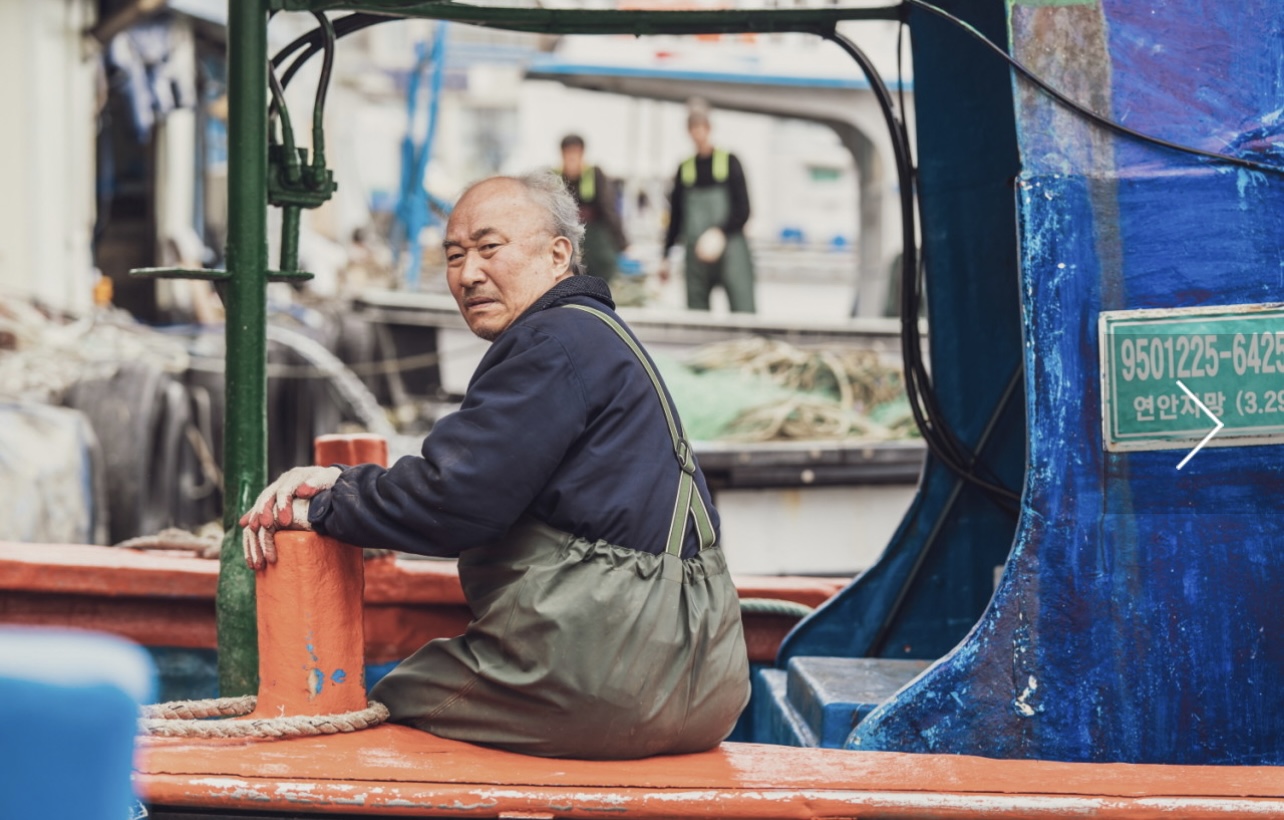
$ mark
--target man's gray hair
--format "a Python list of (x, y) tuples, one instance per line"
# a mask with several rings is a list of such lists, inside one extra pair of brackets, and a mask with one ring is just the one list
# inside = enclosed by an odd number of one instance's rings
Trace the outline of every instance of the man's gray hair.
[(514, 177), (526, 190), (531, 199), (547, 213), (550, 221), (550, 231), (556, 236), (566, 237), (572, 245), (571, 274), (583, 274), (582, 251), (585, 227), (580, 220), (579, 207), (560, 174), (550, 171), (540, 171)]
[(583, 274), (582, 248), (586, 227), (580, 222), (578, 205), (560, 174), (553, 171), (541, 171), (515, 176), (498, 176), (486, 178), (470, 184), (460, 195), (460, 199), (478, 185), (495, 180), (510, 180), (522, 186), (528, 196), (548, 217), (548, 228), (552, 235), (566, 237), (572, 246), (570, 272), (575, 275)]

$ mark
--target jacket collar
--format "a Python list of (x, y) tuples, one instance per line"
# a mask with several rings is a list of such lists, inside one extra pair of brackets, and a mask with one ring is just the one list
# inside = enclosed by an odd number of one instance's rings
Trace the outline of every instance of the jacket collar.
[(602, 303), (609, 309), (614, 309), (615, 305), (609, 288), (603, 280), (593, 276), (583, 274), (570, 276), (557, 283), (531, 305), (513, 324), (519, 323), (533, 314), (568, 303), (582, 297), (587, 297)]

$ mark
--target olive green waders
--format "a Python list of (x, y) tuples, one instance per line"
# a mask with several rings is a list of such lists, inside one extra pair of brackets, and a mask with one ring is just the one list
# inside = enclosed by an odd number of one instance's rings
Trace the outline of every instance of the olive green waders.
[[(374, 687), (371, 697), (387, 705), (393, 719), (441, 736), (534, 755), (588, 759), (620, 759), (702, 751), (714, 746), (729, 734), (749, 697), (748, 663), (737, 595), (706, 508), (694, 484), (695, 462), (651, 365), (628, 333), (607, 315), (591, 308), (569, 305), (601, 318), (631, 347), (650, 377), (662, 404), (677, 456), (677, 495), (665, 553), (653, 554), (577, 537), (526, 516), (499, 543), (465, 551), (459, 558), (459, 576), (474, 619), (461, 637), (434, 640), (399, 665)], [(701, 550), (686, 561), (680, 558), (688, 517), (694, 522)]]
[(610, 284), (618, 272), (617, 252), (614, 240), (608, 227), (595, 221), (585, 224), (585, 233), (582, 246), (582, 258), (586, 273)]
[[(577, 183), (574, 187), (581, 205), (581, 219), (585, 225), (585, 234), (581, 246), (582, 259), (586, 273), (609, 283), (614, 279), (618, 271), (618, 255), (619, 249), (609, 227), (596, 220), (586, 217), (586, 207), (596, 204), (598, 194), (596, 180), (598, 171), (591, 165), (583, 165)], [(563, 169), (557, 169), (557, 173), (569, 184)]]
[(697, 239), (707, 228), (723, 226), (730, 213), (730, 197), (726, 184), (716, 184), (707, 188), (684, 187), (682, 239), (685, 247), (685, 273), (688, 307), (692, 309), (708, 310), (710, 306), (710, 295), (714, 287), (720, 284), (725, 288), (732, 312), (754, 313), (756, 309), (754, 287), (755, 276), (749, 248), (743, 233), (727, 234), (725, 252), (715, 263), (704, 263), (696, 257), (694, 250)]

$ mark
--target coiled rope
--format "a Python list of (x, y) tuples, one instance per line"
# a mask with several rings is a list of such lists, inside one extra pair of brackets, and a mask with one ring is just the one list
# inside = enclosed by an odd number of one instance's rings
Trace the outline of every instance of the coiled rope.
[(812, 607), (790, 600), (764, 598), (741, 598), (739, 603), (742, 613), (754, 614), (777, 615), (800, 618), (808, 616), (814, 611)]
[(880, 423), (869, 416), (875, 409), (906, 401), (900, 368), (886, 362), (875, 350), (846, 348), (804, 349), (780, 340), (756, 337), (705, 345), (684, 359), (684, 363), (695, 372), (731, 370), (760, 377), (794, 393), (790, 396), (760, 402), (745, 408), (730, 422), (720, 439), (753, 442), (789, 439), (848, 439), (874, 442), (908, 438), (914, 433), (913, 420), (908, 407)]
[(175, 701), (144, 707), (139, 725), (141, 733), (153, 736), (191, 738), (249, 738), (280, 739), (354, 732), (376, 726), (388, 720), (389, 710), (381, 703), (370, 701), (365, 709), (339, 714), (261, 718), (246, 720), (210, 720), (214, 718), (241, 717), (251, 713), (257, 702), (255, 695), (199, 700)]

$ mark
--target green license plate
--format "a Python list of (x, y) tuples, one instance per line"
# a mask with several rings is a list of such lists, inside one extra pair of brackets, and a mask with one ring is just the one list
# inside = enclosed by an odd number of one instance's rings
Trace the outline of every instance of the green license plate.
[(1107, 451), (1176, 449), (1191, 447), (1203, 439), (1215, 424), (1200, 408), (1195, 398), (1226, 425), (1206, 446), (1237, 446), (1284, 442), (1284, 304), (1254, 304), (1208, 308), (1109, 311), (1099, 314), (1103, 431)]

